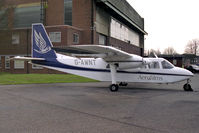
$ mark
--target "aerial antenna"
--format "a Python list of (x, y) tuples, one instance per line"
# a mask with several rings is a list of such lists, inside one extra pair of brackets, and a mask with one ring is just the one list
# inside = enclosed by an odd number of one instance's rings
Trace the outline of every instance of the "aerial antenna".
[(154, 51), (153, 53), (155, 57), (155, 58), (159, 58), (158, 57)]

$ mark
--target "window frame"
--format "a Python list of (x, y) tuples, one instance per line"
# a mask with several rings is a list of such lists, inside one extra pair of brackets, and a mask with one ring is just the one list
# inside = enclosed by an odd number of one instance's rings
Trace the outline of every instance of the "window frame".
[(64, 24), (69, 25), (73, 26), (72, 25), (72, 16), (73, 2), (72, 0), (64, 0)]
[[(24, 61), (16, 60), (14, 61), (14, 69), (24, 69), (25, 68), (25, 62)], [(16, 63), (22, 63), (24, 65), (20, 66), (21, 64), (20, 65)], [(17, 65), (19, 65), (18, 67)]]
[[(163, 69), (170, 69), (174, 68), (174, 65), (168, 61), (166, 60), (165, 60), (161, 61), (162, 70)], [(163, 64), (164, 61), (166, 64)], [(166, 66), (166, 67), (165, 68), (165, 66)]]
[(14, 14), (14, 22), (13, 24), (14, 28), (18, 28), (31, 27), (32, 23), (37, 23), (41, 22), (41, 16), (40, 14), (41, 10), (41, 6), (39, 2), (37, 2), (32, 5), (26, 5), (22, 7), (16, 7), (13, 14)]
[[(98, 42), (99, 40), (99, 45), (106, 45), (107, 43), (107, 37), (105, 35), (101, 34), (100, 33), (98, 38), (99, 38)], [(99, 39), (103, 39), (103, 44), (102, 42), (101, 44), (102, 40)]]
[[(5, 69), (10, 69), (10, 65), (11, 65), (10, 61), (9, 57), (10, 59), (10, 56), (5, 56)], [(8, 62), (9, 66), (7, 66), (7, 64)]]
[[(61, 41), (61, 32), (59, 31), (55, 31), (57, 32), (49, 32), (49, 37), (51, 42), (58, 43), (62, 42)], [(59, 36), (58, 37), (58, 35), (59, 35)]]
[[(77, 33), (73, 33), (73, 43), (75, 44), (79, 44), (79, 34)], [(77, 41), (76, 42), (76, 40), (77, 40)]]
[(139, 47), (140, 45), (140, 37), (139, 33), (138, 33), (132, 29), (130, 28), (126, 25), (116, 19), (112, 17), (111, 16), (110, 29), (110, 36), (117, 39), (125, 42)]
[[(20, 42), (20, 37), (19, 33), (12, 33), (12, 44), (15, 45), (19, 44)], [(14, 40), (14, 41), (13, 42), (13, 40)]]

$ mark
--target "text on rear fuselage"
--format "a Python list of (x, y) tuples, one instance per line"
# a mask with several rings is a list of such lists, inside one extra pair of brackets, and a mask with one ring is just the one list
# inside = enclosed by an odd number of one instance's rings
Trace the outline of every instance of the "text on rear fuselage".
[(92, 59), (84, 59), (78, 60), (77, 58), (75, 61), (74, 59), (74, 64), (77, 65), (90, 66), (95, 66), (96, 64), (96, 60)]

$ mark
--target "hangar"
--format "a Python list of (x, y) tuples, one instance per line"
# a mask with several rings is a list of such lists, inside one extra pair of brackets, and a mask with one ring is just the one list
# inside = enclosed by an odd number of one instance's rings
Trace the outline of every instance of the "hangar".
[(31, 56), (31, 23), (43, 23), (54, 46), (60, 47), (70, 45), (92, 44), (107, 45), (119, 48), (127, 52), (139, 55), (143, 55), (144, 47), (144, 37), (147, 33), (144, 29), (144, 20), (126, 0), (52, 0), (4, 0), (3, 7), (0, 7), (0, 30), (0, 72), (23, 73), (59, 73), (54, 71), (46, 69), (23, 62), (17, 61), (10, 61), (9, 58), (15, 56)]

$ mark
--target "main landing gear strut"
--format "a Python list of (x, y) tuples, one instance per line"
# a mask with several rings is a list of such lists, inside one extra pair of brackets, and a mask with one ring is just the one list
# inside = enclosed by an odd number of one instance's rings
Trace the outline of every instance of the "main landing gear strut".
[(190, 80), (188, 79), (186, 84), (184, 84), (183, 89), (184, 87), (184, 91), (193, 91), (193, 90), (190, 84), (189, 85)]
[(116, 72), (117, 66), (114, 64), (110, 64), (111, 76), (112, 83), (109, 88), (110, 90), (110, 91), (114, 92), (118, 91), (120, 85), (121, 86), (126, 86), (129, 85), (125, 82), (120, 82), (118, 86), (116, 79), (116, 75), (117, 71)]
[(116, 81), (116, 65), (112, 64), (110, 64), (111, 76), (112, 83), (109, 88), (110, 90), (110, 91), (114, 92), (118, 91), (119, 87)]

